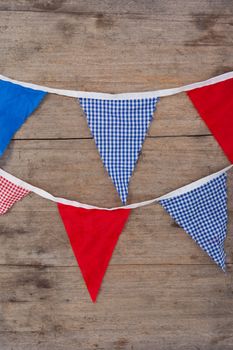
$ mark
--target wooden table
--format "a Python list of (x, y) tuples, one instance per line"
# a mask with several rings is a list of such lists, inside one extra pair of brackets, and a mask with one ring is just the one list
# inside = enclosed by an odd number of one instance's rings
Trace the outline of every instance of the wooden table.
[[(0, 219), (0, 350), (7, 350), (101, 350), (174, 350), (214, 349), (229, 350), (233, 348), (233, 239), (233, 176), (229, 174), (229, 233), (226, 245), (228, 273), (224, 274), (181, 228), (177, 226), (158, 204), (134, 210), (120, 239), (107, 272), (96, 305), (91, 302), (69, 244), (68, 239), (54, 204), (31, 194)], [(64, 0), (0, 0), (0, 72), (15, 79), (68, 89), (108, 92), (144, 91), (176, 86), (202, 80), (233, 69), (233, 2), (229, 0), (124, 1)], [(56, 195), (92, 204), (111, 207), (122, 204), (103, 166), (80, 107), (75, 99), (49, 95), (41, 106), (18, 132), (0, 162), (3, 169)], [(161, 99), (130, 185), (129, 203), (156, 197), (227, 166), (229, 162), (185, 95), (181, 94)]]

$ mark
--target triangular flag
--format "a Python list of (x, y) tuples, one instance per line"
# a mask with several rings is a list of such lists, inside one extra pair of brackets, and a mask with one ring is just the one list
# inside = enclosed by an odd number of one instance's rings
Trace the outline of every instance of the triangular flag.
[(214, 261), (225, 271), (225, 261), (224, 242), (226, 237), (227, 225), (227, 194), (226, 181), (227, 175), (224, 173), (195, 188), (182, 194), (166, 199), (160, 200), (160, 203), (171, 216)]
[(30, 89), (7, 81), (0, 80), (0, 155), (3, 154), (11, 139), (15, 133), (38, 106), (44, 97), (47, 93), (42, 91)]
[(130, 213), (130, 209), (119, 209), (110, 211), (106, 210), (89, 209), (79, 208), (58, 203), (58, 208), (66, 230), (74, 253), (93, 302), (96, 302), (97, 295), (116, 244)]
[(215, 84), (194, 89), (187, 92), (187, 93), (193, 104), (220, 145), (228, 158), (233, 163), (233, 79), (229, 79)]
[(86, 98), (79, 98), (80, 103), (84, 111), (89, 126), (102, 160), (116, 188), (123, 203), (126, 203), (128, 192), (128, 184), (141, 150), (147, 132), (155, 111), (158, 98), (151, 98), (127, 100), (110, 100)]
[(16, 185), (5, 178), (1, 176), (0, 177), (0, 215), (2, 215), (6, 213), (16, 202), (20, 200), (27, 195), (27, 194), (31, 192), (27, 190), (17, 185)]

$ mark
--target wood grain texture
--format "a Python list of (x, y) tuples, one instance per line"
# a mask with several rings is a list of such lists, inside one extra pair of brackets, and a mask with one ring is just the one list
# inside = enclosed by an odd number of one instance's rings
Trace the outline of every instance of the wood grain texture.
[[(233, 172), (228, 177), (229, 232), (226, 244), (228, 273), (224, 274), (173, 221), (158, 204), (133, 211), (116, 247), (96, 304), (92, 304), (69, 244), (67, 236), (54, 204), (31, 194), (0, 219), (0, 350), (188, 350), (231, 350), (233, 346), (233, 286), (232, 282), (233, 256), (232, 243), (233, 217)], [(0, 5), (0, 72), (13, 78), (60, 88), (107, 92), (144, 91), (177, 86), (201, 80), (232, 70), (233, 32), (232, 20), (233, 4), (230, 0), (127, 1), (21, 0), (1, 0)], [(81, 109), (75, 99), (49, 95), (23, 126), (0, 161), (0, 166), (15, 175), (56, 195), (107, 207), (121, 205), (115, 189), (102, 164)], [(135, 172), (130, 183), (129, 202), (140, 201), (161, 195), (225, 167), (229, 162), (184, 93), (160, 100)]]
[(221, 16), (226, 15), (232, 15), (233, 6), (231, 1), (223, 0), (189, 0), (187, 6), (184, 6), (183, 0), (178, 0), (175, 2), (172, 0), (161, 1), (157, 0), (150, 0), (144, 1), (136, 0), (128, 1), (120, 0), (116, 1), (112, 0), (105, 0), (101, 1), (89, 0), (88, 1), (82, 0), (79, 1), (73, 0), (1, 0), (0, 7), (1, 10), (10, 11), (29, 11), (36, 12), (34, 11), (62, 12), (84, 14), (102, 13), (107, 14), (126, 14), (131, 16), (135, 14), (146, 15), (159, 15), (163, 14), (165, 16), (172, 15), (175, 19), (174, 15), (186, 15), (191, 13), (200, 15), (200, 11), (203, 17), (209, 15), (217, 15)]
[(113, 92), (147, 90), (169, 87), (205, 79), (222, 72), (231, 70), (231, 51), (233, 36), (232, 19), (230, 15), (219, 16), (214, 18), (189, 14), (185, 16), (180, 15), (178, 10), (174, 21), (174, 16), (165, 19), (163, 14), (155, 16), (113, 15), (105, 17), (97, 14), (89, 15), (83, 15), (46, 12), (42, 14), (38, 12), (22, 12), (2, 11), (0, 29), (2, 37), (0, 51), (1, 57), (0, 68), (2, 73), (18, 79), (57, 86), (67, 88)]

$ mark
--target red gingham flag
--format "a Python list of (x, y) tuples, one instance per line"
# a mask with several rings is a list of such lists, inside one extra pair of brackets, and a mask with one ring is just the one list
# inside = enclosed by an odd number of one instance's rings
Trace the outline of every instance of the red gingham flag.
[(9, 208), (10, 209), (14, 204), (14, 203), (20, 200), (27, 195), (30, 191), (27, 190), (21, 187), (16, 185), (5, 178), (1, 176), (0, 177), (0, 215), (5, 214)]

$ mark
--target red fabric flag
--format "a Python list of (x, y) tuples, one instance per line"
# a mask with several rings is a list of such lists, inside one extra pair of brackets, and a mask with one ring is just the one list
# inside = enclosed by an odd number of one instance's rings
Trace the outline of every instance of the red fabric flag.
[(233, 78), (228, 80), (211, 85), (199, 88), (194, 89), (187, 92), (187, 94), (195, 107), (222, 148), (229, 160), (233, 163)]
[(70, 241), (74, 253), (93, 302), (95, 302), (97, 297), (98, 292), (116, 244), (130, 213), (130, 209), (120, 209), (111, 211), (105, 210), (87, 209), (75, 207), (58, 203), (58, 208)]

